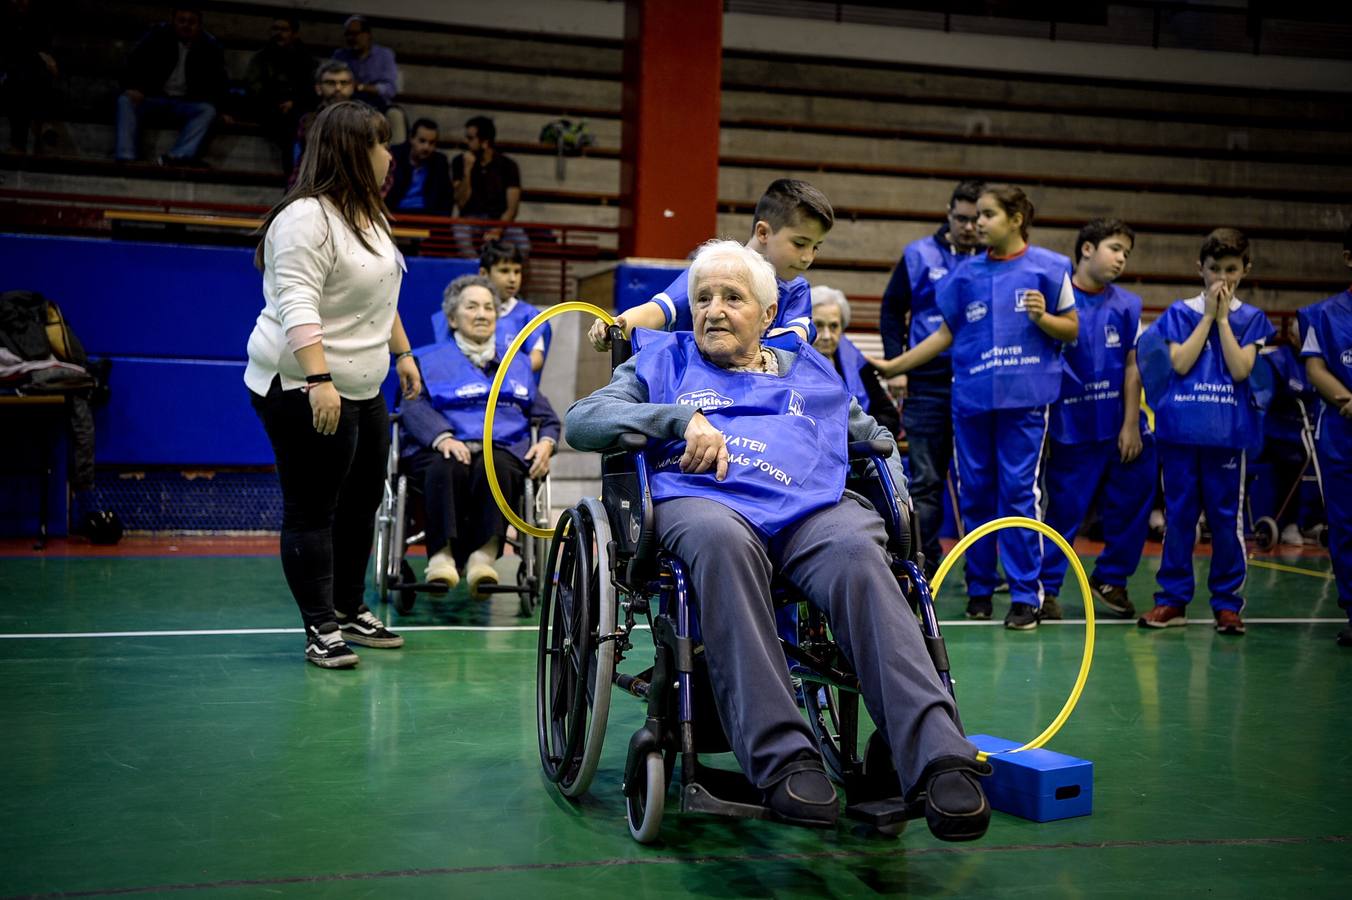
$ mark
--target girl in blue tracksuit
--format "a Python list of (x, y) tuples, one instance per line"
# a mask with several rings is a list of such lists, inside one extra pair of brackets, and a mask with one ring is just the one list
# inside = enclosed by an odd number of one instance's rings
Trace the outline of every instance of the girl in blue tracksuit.
[[(987, 251), (941, 281), (935, 300), (944, 321), (936, 332), (901, 356), (875, 363), (888, 378), (924, 364), (951, 346), (953, 370), (953, 409), (960, 512), (969, 531), (997, 517), (1014, 515), (1039, 518), (1038, 470), (1048, 422), (1048, 407), (1060, 396), (1063, 375), (1061, 345), (1076, 338), (1079, 328), (1067, 257), (1026, 242), (1035, 209), (1022, 190), (1008, 185), (987, 185), (978, 200), (978, 233)], [(1009, 529), (998, 534), (999, 553), (1010, 588), (1012, 603), (1004, 625), (1017, 631), (1036, 628), (1043, 596), (1039, 578), (1042, 561), (1042, 537), (1032, 531)], [(968, 618), (990, 618), (991, 598), (998, 582), (995, 539), (982, 539), (967, 552)]]
[(1262, 312), (1236, 298), (1237, 287), (1250, 268), (1249, 241), (1238, 229), (1220, 228), (1207, 235), (1198, 258), (1205, 290), (1195, 298), (1177, 301), (1151, 326), (1154, 342), (1143, 346), (1159, 347), (1158, 363), (1142, 365), (1164, 373), (1164, 377), (1146, 376), (1148, 397), (1155, 411), (1156, 434), (1165, 494), (1166, 531), (1154, 607), (1138, 621), (1143, 628), (1163, 628), (1186, 624), (1186, 607), (1194, 595), (1193, 546), (1200, 512), (1204, 509), (1212, 532), (1212, 554), (1208, 583), (1217, 632), (1229, 635), (1244, 634), (1242, 589), (1246, 573), (1242, 515), (1246, 453), (1261, 448), (1262, 416), (1250, 377), (1260, 348), (1275, 331)]
[[(1338, 593), (1338, 604), (1349, 614), (1349, 625), (1337, 635), (1338, 645), (1352, 648), (1352, 288), (1302, 311), (1301, 320), (1303, 340), (1301, 355), (1305, 360), (1307, 374), (1323, 399), (1316, 434), (1316, 445), (1329, 528), (1329, 547)], [(1351, 227), (1344, 237), (1344, 261), (1352, 269), (1352, 231)]]
[[(1134, 245), (1134, 232), (1119, 219), (1095, 219), (1082, 228), (1076, 241), (1078, 259), (1072, 281), (1080, 323), (1079, 338), (1065, 349), (1066, 377), (1062, 397), (1051, 409), (1050, 448), (1046, 480), (1048, 502), (1045, 521), (1071, 542), (1088, 509), (1100, 492), (1103, 499), (1104, 548), (1089, 582), (1095, 598), (1122, 618), (1136, 617), (1126, 586), (1142, 555), (1158, 478), (1154, 441), (1140, 408), (1141, 382), (1136, 360), (1136, 346), (1142, 307), (1142, 299), (1112, 283), (1121, 275)], [(1060, 618), (1056, 597), (1060, 593), (1068, 563), (1064, 554), (1052, 548), (1044, 557), (1041, 576), (1044, 593), (1043, 618)]]

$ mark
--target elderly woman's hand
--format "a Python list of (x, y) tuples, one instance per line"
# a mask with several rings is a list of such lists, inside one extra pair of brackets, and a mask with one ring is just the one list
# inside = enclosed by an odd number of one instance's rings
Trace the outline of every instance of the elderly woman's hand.
[(533, 479), (537, 479), (549, 474), (550, 462), (554, 448), (554, 441), (547, 439), (542, 439), (530, 447), (524, 458), (532, 463), (528, 472), (529, 476)]
[(471, 460), (471, 452), (466, 444), (454, 438), (448, 436), (437, 442), (433, 449), (442, 454), (444, 458), (454, 457), (463, 464), (468, 465)]
[(711, 425), (701, 412), (696, 412), (690, 421), (685, 431), (686, 449), (680, 460), (680, 467), (682, 472), (693, 474), (707, 472), (712, 468), (716, 468), (715, 476), (718, 481), (724, 480), (728, 471), (729, 455), (723, 434)]
[[(596, 318), (588, 332), (588, 338), (596, 352), (604, 352), (610, 350), (611, 342), (607, 332), (609, 327), (603, 319)], [(614, 324), (618, 326), (627, 334), (629, 329), (624, 315), (617, 315)]]

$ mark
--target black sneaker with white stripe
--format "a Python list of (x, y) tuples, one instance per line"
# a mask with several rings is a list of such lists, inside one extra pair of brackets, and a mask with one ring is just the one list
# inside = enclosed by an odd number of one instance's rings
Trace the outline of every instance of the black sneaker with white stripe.
[(358, 609), (356, 615), (350, 618), (340, 612), (336, 612), (336, 618), (343, 637), (347, 642), (373, 648), (399, 648), (405, 643), (403, 637), (388, 630), (380, 619), (375, 616), (363, 603)]
[(358, 655), (347, 646), (337, 623), (328, 621), (320, 626), (306, 626), (307, 643), (305, 654), (307, 661), (323, 668), (341, 668), (355, 666), (359, 661)]

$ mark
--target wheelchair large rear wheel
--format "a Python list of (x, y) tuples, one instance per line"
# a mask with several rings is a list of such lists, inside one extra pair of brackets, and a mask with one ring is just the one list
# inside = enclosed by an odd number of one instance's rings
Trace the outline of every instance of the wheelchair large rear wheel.
[(846, 769), (857, 769), (861, 762), (855, 754), (858, 743), (857, 732), (852, 741), (843, 736), (849, 716), (842, 708), (843, 703), (852, 704), (854, 711), (854, 728), (858, 729), (858, 694), (844, 696), (849, 693), (832, 684), (803, 680), (802, 692), (808, 723), (821, 753), (828, 774), (835, 782), (844, 785)]
[(637, 842), (647, 844), (657, 840), (664, 812), (667, 787), (667, 776), (663, 755), (655, 750), (647, 754), (641, 773), (642, 783), (634, 786), (633, 794), (626, 797), (626, 817), (631, 835)]
[(603, 505), (590, 497), (561, 516), (550, 547), (548, 572), (541, 601), (537, 666), (537, 728), (542, 769), (567, 797), (578, 797), (588, 789), (595, 774), (605, 736), (614, 666), (617, 605), (609, 570), (610, 528)]

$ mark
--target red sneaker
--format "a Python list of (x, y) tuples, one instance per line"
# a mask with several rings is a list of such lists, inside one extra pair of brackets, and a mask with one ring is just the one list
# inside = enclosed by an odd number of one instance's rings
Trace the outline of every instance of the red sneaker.
[(1138, 621), (1138, 626), (1145, 628), (1154, 628), (1159, 629), (1178, 626), (1185, 626), (1187, 623), (1185, 607), (1160, 604), (1153, 607), (1143, 616)]
[(1217, 633), (1224, 635), (1245, 635), (1246, 627), (1239, 614), (1232, 610), (1220, 610), (1215, 612), (1215, 629)]

